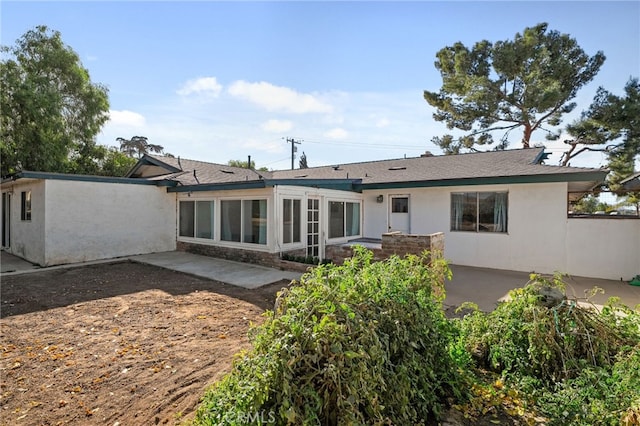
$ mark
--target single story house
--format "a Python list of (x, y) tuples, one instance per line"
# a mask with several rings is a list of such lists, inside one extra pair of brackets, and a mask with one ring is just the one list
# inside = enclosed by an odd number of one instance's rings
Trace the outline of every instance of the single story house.
[(522, 271), (553, 272), (612, 279), (630, 279), (640, 270), (640, 221), (636, 218), (573, 218), (568, 213), (568, 201), (603, 183), (607, 170), (544, 165), (544, 148), (534, 148), (443, 156), (427, 156), (267, 172), (170, 157), (144, 155), (125, 178), (114, 178), (22, 172), (2, 182), (4, 249), (41, 265), (47, 265), (175, 249), (270, 265), (284, 253), (326, 258), (327, 248), (357, 240), (378, 240), (389, 230), (409, 234), (445, 233), (445, 257), (455, 264)]

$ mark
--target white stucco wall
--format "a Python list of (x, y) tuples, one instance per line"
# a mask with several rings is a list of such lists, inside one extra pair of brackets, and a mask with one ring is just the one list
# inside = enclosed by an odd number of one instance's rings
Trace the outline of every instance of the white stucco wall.
[(46, 180), (46, 222), (45, 236), (46, 258), (45, 262), (47, 266), (59, 264), (110, 258), (147, 253), (174, 250), (176, 246), (176, 196), (166, 192), (166, 188), (147, 185), (125, 184), (55, 180)]
[[(41, 265), (45, 264), (45, 185), (43, 181), (39, 180), (25, 180), (22, 182), (16, 182), (3, 186), (3, 192), (7, 191), (11, 193), (11, 207), (10, 246), (7, 251), (34, 263)], [(32, 215), (30, 221), (21, 221), (21, 191), (31, 191), (31, 201)]]
[(640, 219), (601, 217), (603, 218), (568, 218), (567, 234), (567, 270), (578, 271), (580, 275), (592, 277), (600, 277), (627, 281), (636, 275), (640, 274)]
[[(590, 219), (568, 219), (566, 210), (567, 196), (567, 183), (552, 183), (426, 188), (416, 188), (408, 190), (373, 190), (364, 192), (364, 236), (378, 238), (388, 228), (389, 196), (403, 193), (410, 194), (410, 233), (417, 234), (445, 232), (445, 257), (454, 264), (532, 272), (551, 273), (557, 271), (574, 275), (613, 279), (630, 278), (640, 272), (640, 220)], [(450, 232), (450, 193), (467, 191), (509, 191), (508, 233)], [(384, 195), (384, 203), (375, 202), (378, 195)], [(595, 250), (590, 256), (583, 253), (591, 247)], [(596, 256), (594, 252), (600, 252), (603, 256)]]

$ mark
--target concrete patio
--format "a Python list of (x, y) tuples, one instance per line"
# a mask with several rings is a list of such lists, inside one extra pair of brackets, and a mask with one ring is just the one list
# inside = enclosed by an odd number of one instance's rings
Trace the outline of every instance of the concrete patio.
[[(2, 268), (2, 276), (81, 266), (92, 264), (131, 261), (148, 264), (247, 288), (256, 288), (283, 280), (300, 279), (301, 273), (286, 271), (254, 265), (176, 251), (150, 254), (46, 268), (41, 268), (3, 251), (0, 254), (0, 264)], [(524, 272), (489, 269), (457, 265), (450, 265), (454, 276), (450, 282), (445, 283), (447, 294), (444, 304), (448, 306), (457, 306), (466, 301), (476, 303), (483, 312), (493, 310), (498, 302), (506, 297), (510, 290), (524, 286), (529, 280), (529, 274)], [(625, 305), (632, 307), (640, 304), (640, 287), (630, 285), (626, 282), (582, 277), (565, 277), (567, 296), (583, 299), (595, 287), (603, 288), (604, 294), (598, 293), (588, 300), (600, 306), (605, 303), (609, 297), (618, 296)]]

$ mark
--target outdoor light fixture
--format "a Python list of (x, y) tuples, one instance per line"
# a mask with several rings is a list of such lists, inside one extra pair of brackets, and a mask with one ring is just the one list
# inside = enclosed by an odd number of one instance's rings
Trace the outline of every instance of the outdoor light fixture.
[(382, 203), (384, 198), (383, 195), (378, 195), (376, 199), (377, 203)]

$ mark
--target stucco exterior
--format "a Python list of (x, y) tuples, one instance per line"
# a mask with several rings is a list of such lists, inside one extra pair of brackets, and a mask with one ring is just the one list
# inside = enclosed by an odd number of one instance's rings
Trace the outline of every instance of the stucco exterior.
[(175, 223), (176, 211), (174, 194), (167, 194), (166, 189), (153, 186), (96, 182), (85, 182), (54, 180), (46, 180), (46, 214), (45, 241), (46, 265), (51, 265), (148, 253), (174, 250), (176, 245), (176, 232)]
[[(10, 234), (11, 246), (4, 249), (11, 253), (35, 263), (42, 265), (45, 263), (45, 250), (43, 242), (45, 238), (45, 182), (40, 180), (27, 180), (17, 183), (8, 189), (3, 188), (3, 192), (11, 193), (10, 219)], [(31, 191), (31, 220), (21, 220), (21, 192), (26, 192)]]
[[(36, 264), (47, 266), (86, 261), (112, 258), (137, 254), (174, 250), (176, 246), (176, 215), (175, 194), (168, 194), (165, 188), (148, 185), (125, 184), (102, 182), (90, 182), (50, 179), (24, 179), (16, 182), (6, 189), (13, 193), (11, 211), (11, 241), (6, 250)], [(20, 193), (31, 189), (32, 217), (30, 221), (20, 221)]]
[(579, 271), (579, 275), (590, 277), (597, 277), (627, 280), (640, 273), (640, 219), (611, 218), (569, 218), (567, 225), (567, 270)]
[[(445, 257), (455, 264), (501, 269), (547, 273), (560, 272), (575, 275), (609, 279), (629, 279), (640, 272), (640, 220), (611, 218), (581, 219), (567, 217), (567, 182), (550, 183), (495, 185), (478, 185), (390, 190), (364, 191), (364, 237), (379, 238), (382, 233), (387, 232), (389, 224), (389, 198), (395, 194), (408, 194), (410, 198), (410, 233), (417, 234), (445, 233)], [(472, 192), (477, 191), (508, 191), (508, 233), (490, 233), (450, 231), (451, 192)], [(379, 195), (383, 196), (383, 203), (376, 202)]]

